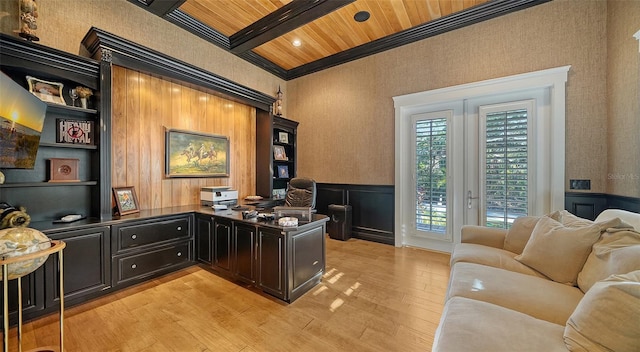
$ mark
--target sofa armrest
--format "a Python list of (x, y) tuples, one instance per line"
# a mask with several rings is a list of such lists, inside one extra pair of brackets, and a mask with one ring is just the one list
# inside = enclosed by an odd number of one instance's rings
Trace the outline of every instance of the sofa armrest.
[(461, 228), (461, 243), (470, 243), (483, 245), (501, 249), (503, 249), (506, 235), (508, 230), (504, 229), (492, 228), (482, 226), (466, 225)]

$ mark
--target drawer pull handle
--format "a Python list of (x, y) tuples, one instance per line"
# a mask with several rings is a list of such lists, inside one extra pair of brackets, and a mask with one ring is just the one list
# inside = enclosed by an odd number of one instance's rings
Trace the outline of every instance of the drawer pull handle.
[(137, 237), (136, 233), (135, 235), (134, 233), (131, 237), (131, 239), (135, 240)]
[(136, 269), (137, 267), (137, 265), (136, 264), (132, 264), (131, 267), (132, 269)]
[(317, 260), (315, 261), (314, 261), (312, 265), (314, 265), (314, 266), (319, 263), (318, 262)]
[(181, 225), (180, 227), (179, 225), (177, 228), (178, 231), (181, 231), (182, 229)]
[(178, 252), (177, 255), (179, 257), (183, 254), (180, 252)]

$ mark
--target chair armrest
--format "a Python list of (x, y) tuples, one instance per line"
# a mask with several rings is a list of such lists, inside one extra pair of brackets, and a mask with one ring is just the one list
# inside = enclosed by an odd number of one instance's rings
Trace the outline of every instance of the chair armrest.
[(461, 228), (461, 243), (470, 243), (483, 245), (501, 249), (504, 249), (504, 241), (508, 230), (504, 229), (492, 228), (482, 226), (466, 225)]

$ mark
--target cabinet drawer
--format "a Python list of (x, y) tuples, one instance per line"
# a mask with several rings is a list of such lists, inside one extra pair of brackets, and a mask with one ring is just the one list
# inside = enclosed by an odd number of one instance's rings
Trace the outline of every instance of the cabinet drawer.
[(189, 221), (189, 217), (183, 217), (166, 220), (122, 226), (116, 228), (116, 252), (134, 248), (141, 246), (161, 243), (161, 242), (179, 239), (185, 239), (190, 237)]
[(170, 246), (160, 248), (133, 255), (119, 257), (113, 258), (117, 269), (116, 281), (115, 285), (134, 279), (139, 278), (156, 273), (168, 268), (189, 262), (192, 256), (190, 252), (191, 248), (189, 240)]

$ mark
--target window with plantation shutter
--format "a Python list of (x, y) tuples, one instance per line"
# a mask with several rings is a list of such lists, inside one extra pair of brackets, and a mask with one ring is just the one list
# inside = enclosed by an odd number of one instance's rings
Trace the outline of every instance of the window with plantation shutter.
[(415, 204), (415, 225), (417, 230), (428, 235), (440, 237), (447, 232), (448, 206), (447, 197), (447, 158), (448, 118), (452, 112), (444, 111), (416, 116), (414, 120), (414, 146)]
[(517, 217), (528, 215), (543, 215), (565, 207), (565, 132), (566, 86), (570, 66), (555, 68), (441, 88), (394, 97), (395, 121), (394, 233), (396, 246), (409, 246), (451, 253), (456, 244), (461, 243), (463, 228), (468, 225), (509, 229)]
[(516, 218), (528, 214), (530, 201), (529, 196), (529, 176), (530, 172), (529, 157), (529, 125), (530, 109), (528, 102), (516, 103), (522, 107), (500, 110), (504, 107), (480, 108), (483, 125), (483, 132), (484, 148), (481, 148), (484, 174), (484, 205), (483, 213), (485, 225), (490, 227), (509, 228)]

